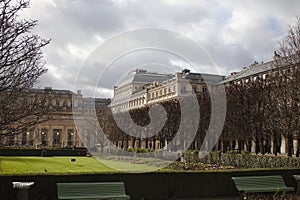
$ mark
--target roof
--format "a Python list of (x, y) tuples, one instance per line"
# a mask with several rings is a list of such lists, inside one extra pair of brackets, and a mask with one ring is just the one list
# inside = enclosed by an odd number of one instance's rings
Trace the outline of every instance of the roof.
[(86, 107), (91, 107), (106, 106), (110, 104), (111, 100), (112, 99), (106, 98), (83, 98), (83, 106)]
[(29, 89), (25, 92), (32, 92), (36, 93), (49, 94), (65, 94), (72, 95), (74, 94), (75, 96), (75, 93), (69, 90), (63, 90), (48, 88), (47, 87), (44, 89), (39, 89), (35, 88)]
[(193, 80), (201, 80), (205, 81), (212, 82), (216, 83), (221, 81), (225, 79), (225, 76), (212, 74), (195, 73), (188, 73), (181, 77), (183, 78)]
[(274, 60), (264, 63), (256, 63), (256, 62), (248, 67), (245, 68), (239, 72), (236, 73), (227, 77), (226, 78), (222, 83), (225, 83), (240, 79), (254, 75), (263, 73), (264, 72), (272, 70), (277, 68), (282, 67), (286, 65), (283, 59), (281, 63), (280, 62), (279, 64), (280, 60)]
[(119, 87), (134, 83), (147, 83), (158, 82), (162, 82), (169, 79), (173, 77), (173, 75), (171, 74), (160, 74), (153, 72), (147, 72), (146, 70), (136, 69), (138, 70), (131, 71), (127, 76), (118, 86)]

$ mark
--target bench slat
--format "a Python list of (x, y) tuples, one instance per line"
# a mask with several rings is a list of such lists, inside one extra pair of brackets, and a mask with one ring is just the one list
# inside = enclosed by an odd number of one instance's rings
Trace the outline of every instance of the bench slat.
[(231, 177), (234, 182), (236, 187), (239, 192), (253, 193), (258, 192), (285, 192), (294, 191), (296, 190), (292, 187), (287, 187), (281, 175), (275, 175), (271, 176), (257, 176)]
[(111, 198), (118, 199), (130, 199), (130, 197), (126, 194), (124, 184), (123, 182), (90, 182), (86, 183), (57, 183), (58, 200), (59, 199), (107, 199)]

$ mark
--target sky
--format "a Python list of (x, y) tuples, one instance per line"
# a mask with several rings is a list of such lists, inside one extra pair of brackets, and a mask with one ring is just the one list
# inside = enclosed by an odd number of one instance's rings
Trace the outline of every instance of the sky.
[(237, 71), (255, 62), (266, 62), (272, 59), (274, 50), (278, 49), (279, 43), (287, 32), (288, 26), (295, 23), (297, 17), (300, 13), (300, 0), (294, 0), (233, 0), (227, 1), (215, 0), (110, 0), (30, 0), (30, 8), (23, 10), (21, 17), (38, 20), (38, 24), (32, 32), (46, 39), (51, 39), (51, 43), (44, 49), (48, 73), (42, 76), (36, 86), (40, 88), (49, 87), (74, 91), (78, 89), (83, 91), (84, 96), (107, 97), (112, 97), (113, 87), (131, 70), (138, 68), (143, 68), (149, 71), (164, 72), (174, 72), (194, 66), (201, 72), (227, 75), (231, 72)]

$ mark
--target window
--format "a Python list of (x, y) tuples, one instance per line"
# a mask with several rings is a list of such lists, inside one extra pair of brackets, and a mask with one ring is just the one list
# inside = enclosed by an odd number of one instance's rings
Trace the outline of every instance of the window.
[(15, 136), (14, 130), (11, 130), (11, 132), (9, 136), (8, 145), (11, 146), (15, 145), (15, 140), (14, 142)]
[(264, 79), (262, 80), (265, 80), (267, 76), (267, 74), (263, 74), (262, 78)]
[(60, 103), (59, 99), (56, 99), (56, 106), (59, 107), (60, 105)]
[(60, 146), (61, 144), (61, 136), (62, 130), (60, 129), (54, 129), (53, 132), (53, 146)]
[(24, 105), (28, 104), (28, 99), (26, 98), (23, 99), (23, 103)]
[(196, 93), (197, 92), (197, 88), (194, 84), (194, 86), (192, 86), (192, 91)]
[(186, 86), (181, 86), (181, 91), (182, 93), (186, 93)]
[(63, 102), (63, 106), (66, 107), (68, 106), (67, 101), (65, 99)]
[(48, 134), (48, 129), (44, 128), (41, 130), (41, 138), (42, 146), (47, 146), (48, 144), (48, 140), (47, 142), (48, 138), (47, 136)]
[(72, 129), (68, 129), (68, 135), (67, 142), (67, 146), (73, 146), (74, 144), (74, 130)]
[(202, 90), (202, 92), (207, 92), (207, 88), (205, 87), (203, 87)]

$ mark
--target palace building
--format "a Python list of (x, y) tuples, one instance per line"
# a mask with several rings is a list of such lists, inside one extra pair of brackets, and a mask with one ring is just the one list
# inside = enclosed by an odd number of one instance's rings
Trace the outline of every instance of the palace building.
[[(99, 133), (91, 132), (91, 129), (76, 126), (73, 118), (84, 115), (94, 114), (102, 109), (106, 110), (110, 108), (112, 113), (121, 113), (127, 111), (135, 110), (159, 103), (173, 100), (179, 97), (188, 96), (192, 94), (199, 95), (207, 93), (215, 86), (224, 85), (227, 92), (236, 87), (242, 96), (239, 100), (244, 102), (238, 108), (238, 114), (249, 108), (249, 114), (256, 113), (257, 115), (253, 118), (266, 115), (260, 111), (270, 109), (267, 104), (256, 102), (267, 86), (271, 86), (279, 91), (283, 83), (286, 84), (294, 83), (293, 88), (296, 93), (299, 82), (293, 82), (292, 75), (299, 69), (297, 64), (285, 64), (277, 55), (271, 62), (261, 63), (256, 62), (249, 66), (244, 68), (239, 72), (233, 72), (228, 77), (212, 74), (194, 73), (187, 69), (181, 71), (174, 74), (150, 72), (142, 69), (137, 69), (129, 73), (118, 85), (113, 87), (114, 93), (112, 99), (95, 98), (84, 98), (80, 91), (74, 92), (67, 90), (59, 90), (48, 87), (41, 89), (32, 89), (31, 92), (39, 96), (48, 95), (52, 96), (51, 103), (54, 109), (51, 110), (50, 119), (23, 130), (21, 134), (14, 134), (13, 127), (5, 132), (11, 133), (7, 137), (3, 137), (0, 142), (1, 146), (23, 146), (78, 147), (84, 146), (94, 147), (101, 143), (99, 137)], [(219, 140), (230, 140), (228, 144), (217, 144), (215, 149), (226, 148), (235, 149), (240, 148), (249, 150), (252, 152), (262, 151), (262, 147), (271, 152), (287, 153), (287, 146), (299, 147), (300, 143), (300, 137), (295, 129), (291, 133), (271, 134), (267, 137), (266, 130), (267, 124), (260, 121), (253, 124), (252, 130), (248, 129), (242, 134), (233, 135)], [(299, 100), (288, 97), (289, 106), (300, 107)], [(261, 90), (261, 92), (256, 94), (257, 89), (250, 88), (258, 82)], [(225, 134), (230, 135), (234, 129), (227, 128), (225, 123)], [(242, 92), (248, 90), (254, 93), (247, 96)], [(238, 138), (244, 134), (250, 134), (247, 138)], [(294, 148), (293, 153), (300, 151), (299, 148)], [(282, 112), (281, 108), (276, 108), (278, 112)], [(116, 141), (119, 145), (124, 143)], [(281, 120), (279, 114), (277, 119)], [(83, 135), (82, 139), (78, 137)]]
[(187, 69), (182, 70), (182, 72), (175, 73), (175, 75), (171, 74), (160, 74), (146, 71), (146, 70), (137, 69), (137, 70), (130, 72), (126, 78), (117, 86), (114, 87), (114, 96), (110, 105), (112, 112), (120, 112), (138, 108), (142, 107), (159, 102), (164, 101), (180, 96), (187, 96), (193, 93), (197, 94), (208, 91), (207, 84), (211, 85), (216, 84), (224, 80), (225, 76), (209, 74), (192, 73)]
[[(81, 91), (73, 92), (69, 90), (64, 90), (52, 89), (50, 86), (43, 89), (32, 89), (28, 91), (29, 95), (37, 95), (38, 99), (44, 96), (51, 96), (51, 100), (52, 108), (49, 114), (50, 119), (43, 122), (22, 130), (22, 133), (15, 134), (13, 127), (7, 131), (11, 133), (8, 136), (3, 138), (1, 142), (1, 146), (32, 146), (39, 147), (43, 146), (56, 147), (79, 147), (83, 146), (78, 131), (74, 122), (74, 115), (81, 116), (85, 112), (89, 113), (91, 112), (95, 112), (95, 107), (106, 106), (110, 103), (110, 99), (92, 98), (83, 98)], [(26, 120), (31, 120), (29, 116)]]

